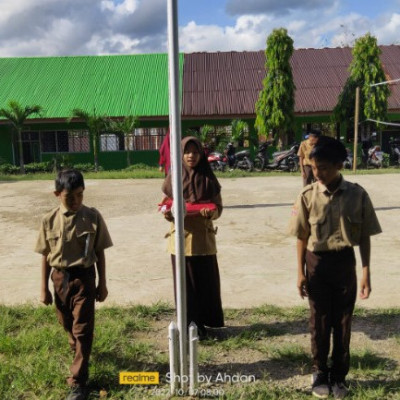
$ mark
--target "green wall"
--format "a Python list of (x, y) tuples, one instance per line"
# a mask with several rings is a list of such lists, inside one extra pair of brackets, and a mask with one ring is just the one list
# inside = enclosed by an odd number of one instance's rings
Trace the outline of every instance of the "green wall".
[(12, 132), (8, 129), (5, 127), (1, 127), (0, 132), (0, 163), (8, 163), (13, 164), (14, 160), (13, 158), (12, 143)]

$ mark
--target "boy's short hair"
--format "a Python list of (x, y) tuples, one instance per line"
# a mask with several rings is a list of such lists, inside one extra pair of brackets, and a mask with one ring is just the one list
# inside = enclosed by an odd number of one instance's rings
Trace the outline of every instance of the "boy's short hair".
[(55, 180), (55, 188), (57, 192), (62, 192), (64, 189), (69, 192), (76, 189), (80, 187), (85, 188), (83, 176), (81, 172), (75, 169), (69, 169), (58, 172), (57, 176)]
[(317, 129), (313, 129), (309, 131), (307, 135), (309, 136), (311, 135), (315, 137), (320, 137), (321, 135), (321, 131)]
[(344, 145), (339, 141), (331, 137), (325, 136), (320, 136), (317, 143), (313, 149), (310, 154), (310, 159), (315, 159), (319, 161), (326, 161), (330, 162), (334, 164), (342, 162), (347, 158), (347, 151)]

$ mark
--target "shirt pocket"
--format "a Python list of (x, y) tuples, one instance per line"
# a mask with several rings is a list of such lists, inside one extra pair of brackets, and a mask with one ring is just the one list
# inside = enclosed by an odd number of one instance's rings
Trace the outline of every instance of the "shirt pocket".
[(53, 252), (57, 247), (61, 238), (61, 233), (57, 231), (46, 231), (46, 240), (48, 241), (51, 251)]
[(76, 228), (76, 236), (81, 250), (81, 254), (83, 258), (87, 257), (92, 251), (94, 246), (95, 232), (94, 228), (91, 226), (82, 226)]
[(327, 240), (329, 236), (329, 232), (328, 221), (326, 215), (324, 215), (319, 217), (313, 216), (309, 216), (310, 232), (311, 240), (318, 242)]

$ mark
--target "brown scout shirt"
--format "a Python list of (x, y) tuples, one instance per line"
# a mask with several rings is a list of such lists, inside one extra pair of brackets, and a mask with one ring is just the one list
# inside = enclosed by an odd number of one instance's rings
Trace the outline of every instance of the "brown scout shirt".
[(311, 145), (308, 139), (301, 142), (300, 145), (297, 155), (303, 158), (303, 165), (311, 165), (311, 161), (309, 157), (311, 152), (315, 146), (316, 145)]
[(62, 204), (44, 216), (40, 229), (35, 251), (39, 253), (47, 256), (47, 260), (50, 266), (56, 268), (65, 268), (77, 266), (90, 267), (97, 261), (96, 252), (100, 251), (112, 246), (113, 244), (105, 223), (100, 213), (94, 208), (90, 208), (83, 205), (76, 213), (68, 211)]
[[(184, 218), (184, 234), (185, 256), (206, 255), (215, 255), (217, 252), (216, 242), (215, 237), (217, 230), (213, 225), (212, 220), (199, 216), (192, 216)], [(170, 231), (166, 236), (168, 239), (168, 244), (167, 251), (171, 254), (175, 254), (175, 226), (174, 222), (171, 222), (171, 227)], [(211, 201), (216, 204), (218, 212), (214, 219), (218, 218), (221, 214), (223, 208), (221, 194)]]
[(343, 177), (339, 186), (332, 194), (323, 184), (316, 182), (305, 187), (298, 197), (293, 207), (290, 226), (290, 233), (300, 239), (308, 239), (307, 249), (314, 252), (336, 250), (340, 250), (346, 247), (359, 245), (362, 237), (374, 235), (382, 231), (370, 199), (367, 193), (361, 186), (345, 181)]

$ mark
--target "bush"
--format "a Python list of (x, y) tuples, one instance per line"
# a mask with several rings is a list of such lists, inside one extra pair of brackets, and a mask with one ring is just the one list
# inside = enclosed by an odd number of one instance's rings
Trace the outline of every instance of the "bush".
[(386, 168), (390, 166), (390, 155), (386, 153), (383, 153), (382, 165), (385, 169)]
[(41, 162), (39, 163), (33, 163), (25, 164), (25, 172), (28, 173), (50, 172), (51, 172), (53, 168), (53, 163), (51, 162)]
[(125, 171), (129, 171), (142, 170), (150, 170), (155, 168), (157, 166), (152, 166), (142, 163), (139, 163), (131, 165), (129, 167), (125, 168)]
[(18, 174), (20, 171), (20, 167), (7, 163), (0, 165), (0, 173), (5, 174)]
[(68, 154), (58, 154), (53, 157), (53, 158), (51, 162), (52, 164), (52, 170), (55, 171), (53, 170), (59, 171), (63, 169), (72, 168), (73, 165), (72, 160), (72, 156)]
[[(78, 163), (73, 165), (74, 168), (82, 172), (93, 172), (95, 171), (95, 167), (94, 164), (88, 163)], [(99, 167), (99, 171), (103, 170), (103, 169), (100, 165)]]

